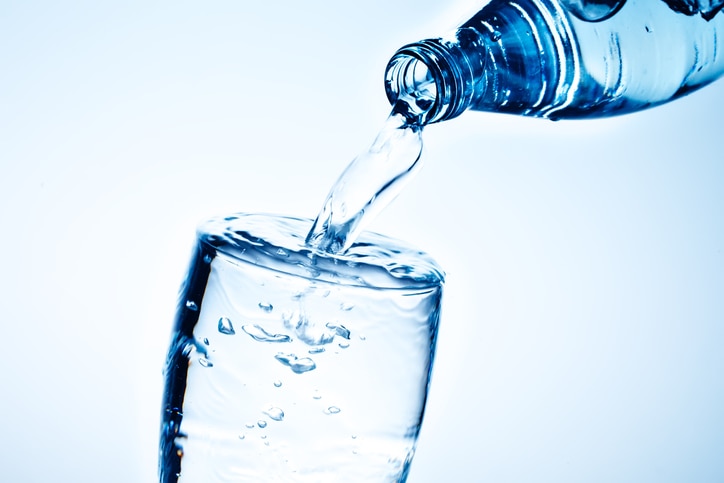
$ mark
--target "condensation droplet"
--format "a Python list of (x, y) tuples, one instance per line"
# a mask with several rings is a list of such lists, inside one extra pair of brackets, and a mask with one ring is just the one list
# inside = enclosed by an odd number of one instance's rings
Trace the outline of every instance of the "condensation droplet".
[(280, 343), (289, 342), (292, 340), (290, 336), (283, 334), (271, 334), (269, 333), (259, 325), (242, 325), (242, 330), (252, 337), (254, 340), (262, 342), (271, 342)]
[(342, 411), (341, 410), (341, 409), (335, 406), (329, 406), (325, 411), (326, 414), (336, 414)]
[(284, 418), (284, 414), (283, 410), (277, 407), (271, 407), (264, 411), (264, 415), (265, 414), (275, 421), (282, 421)]
[(496, 42), (500, 40), (502, 36), (501, 32), (496, 30), (495, 30), (490, 33), (490, 39), (494, 42)]
[(338, 344), (340, 348), (341, 348), (345, 349), (349, 347), (349, 342), (342, 342)]
[(340, 306), (340, 310), (345, 311), (350, 311), (354, 308), (354, 304), (341, 303)]
[(205, 345), (209, 346), (210, 344), (208, 338), (204, 338), (203, 341)]
[(185, 305), (189, 310), (196, 311), (198, 310), (198, 306), (197, 305), (194, 301), (190, 300), (187, 300), (185, 304)]
[(359, 338), (361, 341), (365, 341), (366, 340), (366, 336), (362, 335), (360, 335)]
[(205, 256), (204, 254), (203, 260), (205, 263), (210, 264), (213, 259), (211, 255), (207, 254)]
[(265, 302), (267, 303), (261, 302), (258, 305), (259, 308), (265, 312), (270, 312), (273, 310), (273, 306), (271, 303)]
[(198, 360), (201, 366), (206, 367), (208, 368), (213, 367), (213, 363), (207, 359), (203, 357), (200, 357)]
[(321, 395), (319, 392), (319, 390), (315, 390), (313, 395), (313, 399), (317, 400), (321, 399), (322, 396)]
[(318, 354), (326, 351), (324, 347), (316, 347), (318, 348), (313, 348), (308, 350), (308, 353), (313, 354)]
[(274, 381), (273, 385), (276, 387), (280, 387), (282, 386), (282, 382), (278, 380), (276, 381)]
[(234, 335), (235, 333), (232, 323), (230, 319), (226, 317), (221, 317), (218, 322), (218, 331), (223, 334), (230, 335)]
[(237, 437), (241, 440), (244, 440), (245, 438), (245, 434), (241, 434)]
[(257, 426), (260, 428), (265, 428), (267, 426), (267, 422), (264, 420), (260, 420), (257, 422)]
[(255, 424), (253, 423), (246, 423), (245, 426), (249, 429), (251, 429), (255, 427)]

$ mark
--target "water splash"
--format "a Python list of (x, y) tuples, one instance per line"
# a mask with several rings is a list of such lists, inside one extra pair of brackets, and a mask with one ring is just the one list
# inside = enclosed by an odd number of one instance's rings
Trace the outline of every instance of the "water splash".
[(333, 186), (306, 239), (306, 245), (330, 253), (342, 253), (349, 248), (363, 229), (387, 204), (393, 200), (420, 165), (419, 161), (422, 149), (421, 126), (410, 121), (407, 104), (403, 109), (396, 105), (377, 137), (369, 149), (354, 159), (347, 167)]

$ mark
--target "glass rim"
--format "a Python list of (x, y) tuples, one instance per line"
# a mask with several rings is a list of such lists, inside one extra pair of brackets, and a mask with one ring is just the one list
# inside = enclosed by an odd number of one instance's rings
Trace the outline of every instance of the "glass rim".
[(331, 254), (308, 247), (304, 242), (313, 220), (291, 216), (267, 213), (242, 213), (213, 217), (199, 224), (197, 228), (197, 239), (234, 263), (242, 263), (273, 271), (286, 275), (305, 279), (312, 283), (319, 283), (384, 290), (426, 290), (444, 285), (445, 274), (436, 262), (426, 253), (403, 241), (377, 233), (364, 231), (348, 250), (341, 254)]

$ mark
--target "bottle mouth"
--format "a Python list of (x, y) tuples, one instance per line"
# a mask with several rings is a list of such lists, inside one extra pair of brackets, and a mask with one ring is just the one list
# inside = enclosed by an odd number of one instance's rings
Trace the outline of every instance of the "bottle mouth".
[(421, 125), (453, 118), (462, 113), (470, 104), (463, 99), (466, 81), (471, 74), (460, 68), (454, 60), (454, 52), (439, 39), (430, 39), (404, 46), (395, 53), (387, 65), (385, 76), (385, 86), (388, 99), (397, 111)]

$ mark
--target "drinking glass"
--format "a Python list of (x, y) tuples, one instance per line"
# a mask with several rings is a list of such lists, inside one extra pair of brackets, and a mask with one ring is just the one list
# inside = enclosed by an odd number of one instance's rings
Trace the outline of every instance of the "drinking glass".
[(429, 256), (399, 241), (365, 231), (345, 254), (334, 255), (316, 251), (303, 244), (312, 220), (261, 214), (239, 214), (210, 220), (200, 226), (190, 268), (182, 289), (166, 365), (159, 465), (161, 483), (268, 482), (405, 482), (423, 417), (433, 361), (444, 274)]

